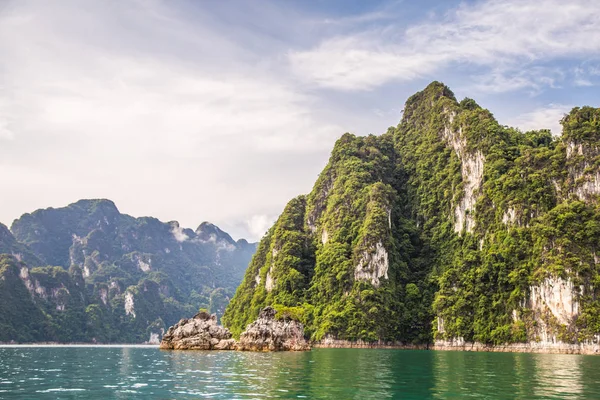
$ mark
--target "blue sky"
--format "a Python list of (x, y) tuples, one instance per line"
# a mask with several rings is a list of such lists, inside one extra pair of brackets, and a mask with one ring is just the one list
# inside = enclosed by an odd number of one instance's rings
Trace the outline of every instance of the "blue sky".
[(60, 207), (81, 198), (111, 198), (122, 211), (135, 216), (152, 215), (164, 220), (179, 220), (183, 226), (194, 228), (206, 219), (217, 224), (234, 236), (258, 240), (291, 197), (309, 192), (337, 137), (348, 131), (358, 134), (381, 133), (398, 123), (405, 99), (434, 80), (444, 81), (460, 99), (467, 95), (491, 110), (501, 123), (526, 129), (549, 128), (559, 135), (558, 119), (574, 105), (600, 105), (600, 2), (588, 0), (379, 1), (288, 0), (280, 1), (105, 0), (0, 0), (0, 188), (0, 221), (8, 224), (25, 212), (48, 206)]

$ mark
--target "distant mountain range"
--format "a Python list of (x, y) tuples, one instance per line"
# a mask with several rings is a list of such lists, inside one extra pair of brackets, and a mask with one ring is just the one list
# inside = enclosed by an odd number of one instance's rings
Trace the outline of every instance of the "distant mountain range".
[(242, 239), (237, 241), (213, 224), (204, 221), (195, 231), (183, 228), (175, 221), (165, 223), (151, 217), (135, 218), (121, 213), (111, 200), (81, 200), (63, 208), (38, 210), (15, 220), (10, 229), (0, 223), (0, 333), (0, 341), (112, 342), (136, 343), (158, 339), (165, 328), (203, 308), (221, 315), (239, 283), (257, 246)]

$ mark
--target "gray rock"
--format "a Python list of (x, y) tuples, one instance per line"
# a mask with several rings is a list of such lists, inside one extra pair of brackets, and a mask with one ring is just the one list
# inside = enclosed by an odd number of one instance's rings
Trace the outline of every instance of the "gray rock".
[(257, 320), (249, 325), (241, 335), (240, 340), (237, 346), (237, 350), (248, 351), (305, 351), (310, 350), (310, 344), (305, 340), (303, 326), (300, 322), (293, 320), (277, 320), (275, 317), (276, 311), (271, 307), (266, 307), (261, 311)]
[(214, 349), (221, 350), (235, 350), (235, 340), (231, 339), (231, 334), (229, 330), (217, 324), (217, 318), (215, 314), (211, 315), (205, 312), (200, 312), (191, 319), (182, 319), (175, 325), (170, 327), (162, 339), (160, 346), (161, 349), (179, 350), (210, 350)]
[(275, 319), (276, 311), (271, 307), (266, 307), (261, 311), (257, 320), (249, 325), (241, 335), (239, 343), (232, 339), (229, 330), (217, 324), (216, 314), (210, 315), (205, 312), (198, 313), (191, 319), (182, 319), (175, 325), (169, 328), (163, 337), (160, 345), (160, 349), (177, 350), (231, 350), (254, 351), (303, 351), (310, 350), (310, 344), (305, 340), (303, 325), (297, 321), (287, 319), (279, 320)]

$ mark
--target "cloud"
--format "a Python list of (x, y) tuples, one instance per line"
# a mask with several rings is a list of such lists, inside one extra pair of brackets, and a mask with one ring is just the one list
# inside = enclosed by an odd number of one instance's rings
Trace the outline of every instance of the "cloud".
[(248, 225), (248, 230), (254, 238), (262, 238), (273, 224), (276, 218), (266, 215), (253, 215), (246, 221), (247, 227)]
[(198, 243), (210, 243), (214, 245), (218, 251), (224, 251), (231, 252), (235, 250), (236, 246), (224, 239), (218, 239), (216, 234), (210, 234), (208, 239), (205, 240), (198, 238), (193, 239), (193, 242)]
[(551, 104), (546, 107), (541, 107), (532, 111), (519, 115), (510, 121), (509, 125), (517, 127), (524, 131), (544, 129), (550, 129), (554, 135), (558, 135), (563, 131), (559, 121), (574, 107), (570, 105), (560, 104)]
[[(10, 139), (10, 146), (0, 146), (0, 185), (12, 185), (12, 196), (0, 199), (0, 217), (7, 222), (21, 214), (42, 207), (65, 205), (80, 198), (107, 197), (115, 200), (124, 211), (136, 215), (152, 215), (164, 220), (178, 220), (190, 227), (209, 217), (215, 223), (232, 226), (236, 218), (268, 208), (275, 214), (290, 196), (309, 188), (336, 138), (347, 129), (328, 120), (324, 101), (303, 90), (269, 65), (269, 54), (253, 54), (243, 45), (245, 41), (260, 40), (251, 34), (237, 35), (229, 24), (216, 22), (204, 8), (184, 10), (160, 1), (65, 1), (58, 4), (26, 0), (11, 3), (0, 12), (0, 89), (0, 140)], [(49, 187), (43, 199), (35, 195), (41, 187)], [(249, 233), (246, 229), (230, 232), (238, 237)], [(178, 196), (171, 195), (177, 187)]]
[[(379, 134), (399, 120), (401, 103), (410, 93), (407, 88), (386, 84), (405, 81), (414, 87), (452, 71), (474, 91), (494, 93), (525, 89), (533, 93), (579, 79), (597, 83), (599, 46), (598, 7), (594, 2), (547, 0), (543, 6), (528, 0), (470, 2), (441, 14), (432, 14), (420, 20), (403, 14), (408, 2), (391, 2), (354, 16), (345, 11), (328, 16), (312, 2), (289, 8), (272, 1), (241, 2), (174, 2), (159, 0), (65, 0), (58, 2), (15, 0), (0, 5), (0, 184), (10, 196), (0, 196), (0, 221), (5, 222), (38, 208), (63, 206), (81, 198), (112, 198), (123, 212), (136, 216), (151, 215), (165, 221), (179, 220), (183, 226), (197, 226), (200, 221), (211, 220), (235, 237), (257, 240), (264, 234), (289, 199), (309, 191), (328, 158), (333, 142), (344, 132)], [(595, 60), (580, 62), (582, 73), (577, 77), (565, 57), (583, 58), (587, 54)], [(519, 109), (532, 120), (536, 114), (527, 107)], [(544, 103), (561, 103), (560, 99), (544, 99)]]
[(0, 140), (10, 140), (14, 138), (14, 133), (10, 130), (8, 128), (8, 124), (7, 122), (0, 119)]
[(428, 20), (405, 27), (397, 23), (355, 31), (343, 32), (323, 40), (317, 45), (307, 50), (291, 51), (288, 55), (292, 70), (305, 81), (319, 86), (342, 90), (371, 90), (390, 81), (406, 81), (430, 76), (443, 70), (458, 68), (472, 72), (474, 83), (483, 81), (479, 88), (496, 92), (507, 91), (554, 83), (554, 74), (546, 75), (545, 62), (586, 57), (600, 54), (600, 3), (587, 0), (562, 1), (554, 0), (535, 1), (529, 0), (489, 1), (465, 3), (443, 15), (433, 15)]
[(189, 236), (185, 233), (183, 228), (176, 222), (172, 222), (171, 225), (171, 232), (176, 241), (181, 243), (186, 241), (189, 240)]

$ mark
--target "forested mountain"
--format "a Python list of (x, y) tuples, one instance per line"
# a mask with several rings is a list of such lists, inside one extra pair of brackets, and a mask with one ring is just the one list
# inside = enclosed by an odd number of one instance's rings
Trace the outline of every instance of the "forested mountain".
[(40, 260), (28, 247), (17, 241), (8, 228), (4, 225), (0, 223), (0, 254), (9, 254), (15, 256), (18, 260), (23, 261), (32, 266), (37, 266), (41, 264)]
[(600, 109), (588, 107), (574, 108), (562, 121), (563, 135), (554, 136), (547, 130), (524, 132), (499, 124), (490, 112), (468, 98), (459, 102), (447, 86), (436, 82), (407, 99), (400, 124), (379, 136), (358, 137), (346, 133), (337, 141), (328, 163), (310, 194), (292, 199), (263, 240), (222, 320), (237, 335), (265, 305), (273, 305), (303, 321), (312, 339), (376, 340), (427, 343), (435, 341), (476, 342), (487, 344), (534, 342), (582, 343), (597, 340), (600, 334), (600, 257)]
[(120, 213), (112, 201), (106, 200), (82, 200), (63, 208), (39, 210), (16, 219), (9, 230), (0, 225), (0, 253), (8, 254), (0, 259), (3, 309), (0, 313), (0, 341), (127, 342), (141, 342), (158, 338), (166, 327), (203, 307), (220, 315), (240, 282), (256, 246), (242, 239), (237, 242), (213, 224), (203, 222), (195, 231), (181, 228), (176, 221), (165, 223), (150, 217), (136, 218)]

